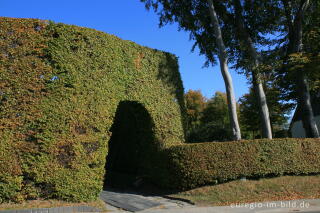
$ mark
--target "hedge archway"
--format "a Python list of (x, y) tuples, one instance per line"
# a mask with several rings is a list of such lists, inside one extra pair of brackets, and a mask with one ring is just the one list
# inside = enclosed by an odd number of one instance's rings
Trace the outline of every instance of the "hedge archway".
[(54, 198), (72, 201), (86, 201), (93, 200), (97, 197), (103, 186), (104, 169), (109, 140), (111, 135), (110, 129), (119, 103), (130, 101), (140, 103), (154, 121), (154, 137), (158, 144), (158, 149), (180, 144), (184, 139), (184, 119), (183, 88), (178, 69), (176, 57), (170, 54), (141, 46), (95, 30), (33, 19), (0, 18), (0, 41), (1, 45), (0, 78), (0, 202), (40, 198)]
[(155, 126), (151, 116), (141, 103), (133, 101), (121, 101), (118, 106), (117, 109), (113, 124), (110, 131), (112, 132), (108, 147), (108, 154), (106, 162), (106, 184), (116, 186), (116, 185), (120, 186), (131, 185), (134, 183), (136, 177), (143, 176), (147, 174), (146, 162), (150, 161), (151, 153), (157, 152), (159, 142), (155, 138), (154, 128)]

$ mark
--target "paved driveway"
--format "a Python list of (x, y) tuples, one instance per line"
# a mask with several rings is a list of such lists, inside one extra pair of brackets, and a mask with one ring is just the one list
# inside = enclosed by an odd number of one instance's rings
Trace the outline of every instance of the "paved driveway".
[(126, 213), (130, 212), (147, 213), (295, 213), (299, 212), (312, 213), (320, 213), (320, 199), (308, 200), (281, 201), (257, 203), (241, 204), (235, 204), (230, 206), (208, 207), (198, 207), (187, 202), (179, 200), (175, 200), (158, 196), (136, 194), (132, 193), (117, 192), (111, 191), (103, 191), (99, 197), (107, 203), (107, 209), (112, 213)]

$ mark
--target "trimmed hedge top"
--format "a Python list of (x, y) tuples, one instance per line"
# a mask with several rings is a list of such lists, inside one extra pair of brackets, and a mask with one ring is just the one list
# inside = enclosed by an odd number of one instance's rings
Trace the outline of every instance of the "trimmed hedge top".
[(259, 178), (269, 176), (277, 176), (287, 174), (294, 175), (320, 173), (320, 139), (299, 139), (289, 138), (287, 139), (277, 139), (269, 140), (265, 139), (248, 141), (234, 142), (216, 142), (174, 146), (166, 150), (165, 154), (167, 168), (163, 171), (167, 170), (168, 180), (159, 182), (167, 187), (186, 189), (192, 188), (209, 184), (214, 184), (237, 179), (242, 177), (253, 178)]
[(95, 199), (102, 188), (107, 147), (111, 135), (110, 128), (113, 122), (118, 105), (122, 101), (132, 101), (141, 104), (149, 113), (154, 125), (152, 131), (158, 147), (168, 147), (179, 144), (184, 140), (183, 124), (184, 120), (183, 87), (178, 70), (177, 59), (171, 54), (140, 46), (130, 41), (124, 41), (116, 37), (96, 30), (32, 19), (0, 18), (0, 203), (6, 201), (19, 201), (41, 197), (62, 199), (73, 201), (86, 201)]

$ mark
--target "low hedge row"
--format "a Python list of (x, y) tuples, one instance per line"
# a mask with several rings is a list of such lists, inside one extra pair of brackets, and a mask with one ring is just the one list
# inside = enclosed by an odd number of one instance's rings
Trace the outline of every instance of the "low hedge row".
[(174, 188), (187, 189), (209, 184), (219, 183), (244, 177), (251, 178), (257, 178), (269, 176), (277, 176), (287, 174), (294, 175), (320, 173), (320, 139), (283, 139), (265, 140), (261, 140), (235, 142), (216, 142), (174, 146), (166, 150), (165, 155), (167, 159), (166, 163), (168, 179), (162, 178), (158, 180), (163, 186)]

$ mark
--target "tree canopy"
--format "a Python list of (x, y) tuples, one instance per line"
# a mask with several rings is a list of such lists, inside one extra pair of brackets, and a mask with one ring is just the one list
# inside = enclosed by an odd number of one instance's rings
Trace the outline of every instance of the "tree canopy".
[[(268, 113), (275, 109), (268, 109), (267, 104), (275, 105), (276, 102), (290, 102), (301, 105), (303, 109), (303, 125), (309, 137), (320, 137), (315, 122), (311, 104), (310, 92), (320, 88), (320, 17), (320, 0), (262, 0), (258, 1), (232, 0), (213, 1), (189, 0), (180, 1), (170, 0), (140, 0), (149, 9), (154, 9), (159, 16), (159, 26), (175, 22), (179, 24), (179, 29), (190, 32), (190, 39), (194, 41), (194, 48), (199, 47), (200, 53), (206, 57), (206, 66), (216, 64), (220, 59), (221, 49), (216, 41), (219, 35), (222, 39), (225, 49), (227, 63), (231, 63), (238, 73), (245, 74), (252, 85), (255, 95), (251, 93), (241, 99), (245, 102), (255, 102), (250, 98), (257, 97), (255, 110), (260, 110), (259, 124), (264, 130), (264, 135), (270, 139), (269, 123), (275, 122), (274, 115)], [(221, 34), (217, 34), (211, 17), (207, 9), (212, 7), (216, 13)], [(273, 78), (272, 93), (267, 85), (270, 78)], [(252, 121), (252, 125), (258, 121), (256, 117), (256, 121)]]

